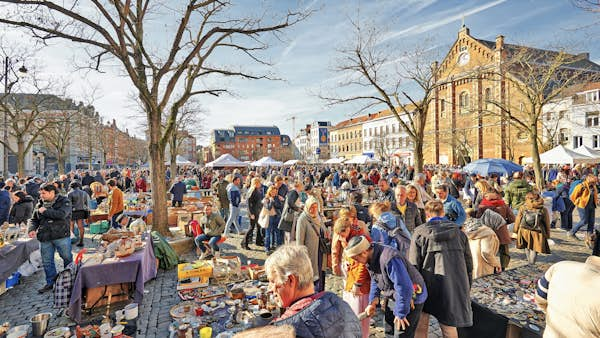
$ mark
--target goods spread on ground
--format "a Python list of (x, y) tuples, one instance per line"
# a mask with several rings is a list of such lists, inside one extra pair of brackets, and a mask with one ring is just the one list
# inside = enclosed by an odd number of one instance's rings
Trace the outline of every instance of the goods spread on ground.
[(538, 280), (550, 266), (550, 264), (539, 263), (535, 265), (527, 265), (505, 271), (500, 274), (496, 274), (479, 278), (474, 280), (471, 291), (471, 296), (474, 301), (492, 311), (505, 317), (511, 322), (536, 332), (541, 331), (545, 326), (545, 315), (535, 302), (534, 297), (536, 290)]
[(222, 337), (254, 327), (267, 325), (279, 313), (274, 298), (267, 293), (267, 282), (263, 267), (253, 264), (242, 266), (238, 256), (228, 256), (207, 260), (200, 260), (190, 263), (186, 263), (178, 265), (178, 295), (182, 302), (170, 308), (170, 314), (173, 320), (170, 326), (170, 331), (179, 335), (192, 334), (208, 330), (212, 331), (212, 337)]

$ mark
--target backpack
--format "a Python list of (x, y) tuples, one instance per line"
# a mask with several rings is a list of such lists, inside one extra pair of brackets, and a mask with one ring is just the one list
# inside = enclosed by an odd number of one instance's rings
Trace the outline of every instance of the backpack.
[(532, 231), (541, 232), (544, 225), (544, 215), (542, 209), (538, 209), (530, 210), (524, 209), (520, 225), (524, 229)]
[(393, 229), (390, 229), (385, 222), (377, 221), (376, 225), (384, 230), (390, 239), (390, 243), (383, 243), (389, 245), (393, 247), (399, 251), (403, 256), (407, 255), (410, 244), (410, 238), (405, 235), (403, 228), (400, 223), (399, 225), (400, 220), (396, 218), (396, 222), (397, 226)]

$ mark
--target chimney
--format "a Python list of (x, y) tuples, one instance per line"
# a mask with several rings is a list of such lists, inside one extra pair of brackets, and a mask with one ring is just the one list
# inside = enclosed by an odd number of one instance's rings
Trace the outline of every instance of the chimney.
[(503, 49), (504, 41), (504, 36), (502, 35), (498, 35), (496, 38), (496, 44), (495, 48), (496, 50), (500, 50)]

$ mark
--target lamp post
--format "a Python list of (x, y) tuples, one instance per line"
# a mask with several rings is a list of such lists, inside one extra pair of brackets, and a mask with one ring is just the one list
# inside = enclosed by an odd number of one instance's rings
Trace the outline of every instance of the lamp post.
[[(3, 174), (7, 180), (9, 175), (8, 172), (8, 113), (5, 104), (3, 115)], [(10, 59), (6, 55), (4, 65), (4, 99), (6, 99), (8, 92), (8, 75), (10, 63)], [(21, 65), (18, 71), (22, 73), (26, 73), (28, 69)]]

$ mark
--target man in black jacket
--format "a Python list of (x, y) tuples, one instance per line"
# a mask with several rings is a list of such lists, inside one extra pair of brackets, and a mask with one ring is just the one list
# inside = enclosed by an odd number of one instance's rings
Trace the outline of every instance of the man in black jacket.
[(40, 242), (40, 247), (43, 265), (46, 278), (46, 285), (37, 291), (41, 293), (52, 290), (55, 279), (57, 275), (54, 260), (55, 251), (57, 251), (64, 262), (65, 267), (72, 262), (71, 242), (70, 238), (69, 225), (71, 210), (71, 204), (68, 198), (59, 194), (58, 189), (52, 184), (45, 184), (40, 189), (40, 200), (37, 210), (34, 211), (33, 217), (30, 221), (29, 234), (30, 238), (36, 237)]

